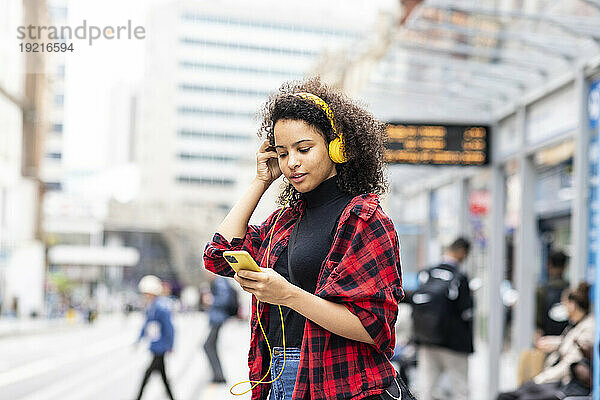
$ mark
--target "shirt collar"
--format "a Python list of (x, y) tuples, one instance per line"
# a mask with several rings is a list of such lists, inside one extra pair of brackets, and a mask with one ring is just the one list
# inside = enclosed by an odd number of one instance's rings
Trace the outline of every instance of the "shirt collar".
[[(379, 195), (372, 193), (356, 195), (350, 202), (342, 213), (340, 223), (348, 217), (350, 212), (352, 212), (360, 218), (366, 221), (371, 217), (377, 208), (379, 203)], [(306, 201), (301, 198), (297, 202), (292, 208), (291, 211), (298, 217), (303, 214), (306, 207)]]
[(310, 191), (302, 194), (302, 198), (305, 200), (307, 208), (315, 208), (323, 205), (337, 198), (344, 196), (344, 193), (338, 188), (338, 176), (336, 175), (320, 183), (317, 187)]

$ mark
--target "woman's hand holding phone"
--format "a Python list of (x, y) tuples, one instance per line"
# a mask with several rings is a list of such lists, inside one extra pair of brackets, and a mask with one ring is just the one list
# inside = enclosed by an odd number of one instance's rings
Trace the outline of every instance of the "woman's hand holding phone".
[(287, 305), (293, 294), (296, 287), (271, 268), (261, 268), (262, 272), (255, 272), (247, 270), (239, 270), (234, 277), (234, 278), (244, 290), (254, 295), (259, 301), (276, 305)]
[(277, 152), (271, 147), (268, 140), (264, 140), (257, 153), (257, 171), (256, 178), (268, 185), (269, 185), (282, 174), (281, 170), (279, 169)]

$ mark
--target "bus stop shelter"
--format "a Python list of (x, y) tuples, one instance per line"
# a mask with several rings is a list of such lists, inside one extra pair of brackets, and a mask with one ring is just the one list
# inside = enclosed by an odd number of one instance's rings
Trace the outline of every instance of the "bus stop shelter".
[[(381, 15), (377, 34), (343, 54), (325, 56), (317, 71), (329, 81), (362, 98), (382, 121), (406, 124), (451, 124), (484, 125), (489, 127), (487, 174), (491, 202), (485, 264), (487, 268), (484, 303), (488, 349), (488, 378), (489, 398), (495, 398), (499, 385), (499, 361), (503, 344), (504, 314), (500, 293), (506, 266), (507, 179), (512, 176), (518, 193), (517, 228), (514, 233), (514, 287), (519, 295), (513, 314), (511, 350), (516, 353), (531, 346), (534, 328), (534, 296), (537, 277), (533, 263), (539, 263), (537, 226), (540, 210), (539, 188), (545, 186), (536, 166), (548, 159), (568, 159), (572, 169), (569, 179), (569, 189), (557, 192), (565, 197), (559, 206), (568, 209), (569, 225), (570, 280), (573, 285), (580, 280), (599, 281), (598, 215), (598, 123), (600, 110), (600, 0), (534, 1), (490, 0), (478, 1), (427, 0), (402, 2), (408, 11), (400, 23), (392, 16)], [(451, 167), (413, 166), (395, 171), (395, 178), (406, 183), (403, 189), (407, 196), (425, 192), (424, 200), (442, 184), (455, 180), (461, 188), (460, 232), (469, 224), (467, 202), (470, 180), (481, 173), (482, 167), (458, 165)], [(600, 317), (600, 302), (595, 301), (596, 321)], [(598, 335), (596, 331), (595, 361), (598, 366)], [(596, 383), (593, 399), (600, 400), (600, 391)], [(600, 298), (600, 286), (594, 285), (595, 299)], [(600, 369), (596, 368), (594, 382), (600, 382)]]

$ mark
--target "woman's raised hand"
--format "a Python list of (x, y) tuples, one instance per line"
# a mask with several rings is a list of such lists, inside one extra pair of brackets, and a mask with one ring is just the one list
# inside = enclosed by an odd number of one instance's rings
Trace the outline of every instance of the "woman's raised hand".
[(264, 182), (269, 185), (282, 174), (278, 164), (278, 154), (274, 151), (269, 151), (269, 140), (264, 140), (257, 153), (257, 173), (256, 178)]

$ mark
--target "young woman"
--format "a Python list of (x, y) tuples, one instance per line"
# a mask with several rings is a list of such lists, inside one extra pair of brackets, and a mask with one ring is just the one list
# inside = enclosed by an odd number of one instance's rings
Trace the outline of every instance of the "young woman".
[[(206, 269), (221, 275), (233, 276), (243, 289), (253, 294), (249, 363), (253, 400), (266, 399), (269, 393), (272, 400), (305, 399), (320, 400), (373, 398), (378, 399), (400, 398), (401, 383), (390, 361), (395, 343), (394, 328), (397, 316), (397, 303), (403, 297), (398, 239), (391, 220), (381, 209), (377, 196), (385, 191), (383, 151), (385, 126), (343, 95), (326, 87), (317, 78), (303, 82), (284, 84), (277, 93), (270, 97), (262, 112), (263, 122), (259, 135), (266, 138), (257, 152), (257, 174), (246, 192), (225, 218), (205, 250), (204, 261)], [(278, 202), (285, 206), (277, 210), (259, 226), (248, 225), (249, 220), (263, 193), (282, 174), (286, 180)], [(225, 250), (247, 250), (261, 267), (262, 272), (241, 271), (236, 275), (222, 256)], [(262, 380), (273, 384), (255, 384)], [(285, 323), (282, 330), (281, 316)]]

